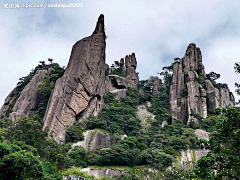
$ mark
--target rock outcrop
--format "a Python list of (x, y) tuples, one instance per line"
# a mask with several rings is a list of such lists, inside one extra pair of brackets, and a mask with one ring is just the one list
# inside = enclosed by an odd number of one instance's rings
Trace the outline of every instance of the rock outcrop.
[[(9, 118), (13, 120), (13, 121), (17, 121), (18, 119), (23, 117), (25, 116), (32, 117), (33, 114), (35, 114), (33, 110), (36, 108), (40, 100), (41, 99), (37, 96), (37, 92), (39, 89), (39, 85), (45, 84), (44, 83), (43, 79), (48, 79), (51, 77), (49, 76), (52, 70), (53, 69), (48, 69), (50, 70), (38, 70), (31, 80), (26, 86), (21, 93), (14, 106), (11, 113)], [(12, 101), (14, 100), (13, 98)]]
[(144, 105), (139, 105), (137, 108), (137, 115), (140, 120), (141, 118), (141, 123), (144, 130), (147, 131), (148, 131), (148, 130), (150, 127), (150, 122), (153, 121), (154, 121), (155, 115), (151, 113), (148, 111), (146, 106)]
[(225, 88), (221, 88), (220, 92), (221, 102), (221, 107), (234, 107), (235, 105), (235, 99), (232, 92), (230, 92), (230, 91), (226, 86)]
[(97, 178), (99, 178), (104, 175), (104, 176), (108, 176), (111, 177), (115, 175), (119, 176), (120, 175), (122, 174), (127, 175), (127, 173), (125, 171), (121, 170), (109, 169), (111, 168), (107, 169), (103, 169), (105, 168), (100, 169), (86, 168), (85, 168), (81, 171), (84, 171), (89, 174), (95, 176)]
[(9, 113), (12, 112), (12, 108), (13, 108), (16, 102), (19, 97), (19, 96), (16, 95), (19, 93), (19, 89), (18, 86), (14, 88), (6, 98), (3, 105), (0, 110), (0, 114), (2, 114), (6, 116), (9, 116)]
[[(195, 166), (194, 165), (201, 157), (206, 156), (209, 151), (210, 150), (194, 149), (187, 149), (189, 150), (181, 151), (181, 156), (178, 162), (177, 162), (180, 167), (184, 169), (191, 169)], [(210, 135), (211, 134), (201, 129), (196, 129), (194, 133), (195, 133), (198, 138), (201, 139), (209, 140)]]
[(128, 80), (134, 80), (132, 81), (138, 82), (139, 80), (139, 79), (138, 75), (136, 71), (137, 65), (137, 61), (135, 55), (135, 53), (130, 54), (132, 55), (127, 55), (125, 58), (126, 75), (126, 76)]
[(173, 68), (172, 83), (170, 90), (170, 112), (172, 116), (172, 120), (179, 119), (185, 124), (189, 123), (191, 121), (197, 121), (191, 114), (193, 113), (198, 114), (204, 118), (206, 118), (208, 113), (213, 113), (216, 108), (230, 107), (234, 106), (233, 97), (228, 90), (227, 92), (224, 90), (220, 93), (218, 89), (214, 87), (211, 81), (206, 78), (204, 67), (202, 63), (202, 57), (200, 49), (196, 47), (193, 43), (188, 46), (185, 55), (182, 59), (176, 58), (173, 64)]
[(98, 146), (100, 146), (104, 148), (109, 148), (111, 145), (111, 136), (108, 134), (101, 132), (98, 130), (89, 130), (83, 133), (84, 136), (84, 140), (73, 144), (72, 147), (77, 146), (81, 146), (87, 150), (87, 151), (92, 150), (96, 150)]
[(153, 85), (152, 94), (153, 96), (158, 94), (159, 86), (162, 82), (161, 79), (160, 79), (156, 77), (155, 77)]
[[(132, 55), (128, 55), (125, 57), (125, 61), (124, 62), (124, 58), (121, 58), (119, 62), (118, 61), (114, 62), (116, 63), (115, 65), (113, 64), (110, 70), (108, 70), (106, 71), (112, 73), (118, 69), (121, 69), (119, 73), (123, 75), (125, 76), (123, 77), (115, 74), (111, 74), (106, 77), (105, 84), (105, 92), (111, 91), (114, 95), (115, 93), (115, 98), (118, 99), (125, 96), (126, 94), (127, 87), (139, 89), (137, 84), (139, 80), (138, 73), (136, 72), (137, 62), (135, 55), (135, 53), (130, 54)], [(109, 67), (105, 68), (108, 69), (109, 69)]]
[(104, 16), (100, 15), (95, 29), (91, 36), (85, 38), (75, 43), (73, 47), (68, 65), (64, 74), (61, 78), (57, 80), (56, 84), (49, 101), (46, 113), (44, 119), (44, 123), (43, 130), (49, 128), (49, 132), (53, 131), (53, 136), (55, 140), (59, 142), (65, 138), (65, 131), (68, 125), (72, 125), (74, 121), (78, 120), (91, 114), (96, 115), (102, 109), (103, 105), (103, 97), (105, 93), (105, 74), (106, 70), (105, 59), (105, 49), (106, 45), (105, 41), (106, 37), (104, 28)]

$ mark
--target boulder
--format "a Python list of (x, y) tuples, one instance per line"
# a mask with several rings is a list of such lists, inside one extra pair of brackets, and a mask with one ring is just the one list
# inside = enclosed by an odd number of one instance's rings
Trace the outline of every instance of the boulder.
[(65, 131), (68, 125), (72, 125), (74, 121), (83, 119), (90, 114), (96, 115), (103, 107), (103, 97), (105, 93), (105, 75), (106, 71), (105, 56), (105, 49), (106, 45), (105, 41), (106, 37), (104, 28), (104, 16), (100, 15), (95, 29), (91, 36), (82, 39), (74, 44), (71, 54), (70, 59), (63, 77), (57, 80), (56, 84), (49, 101), (44, 120), (43, 130), (49, 129), (49, 132), (53, 132), (54, 139), (59, 142), (65, 139)]

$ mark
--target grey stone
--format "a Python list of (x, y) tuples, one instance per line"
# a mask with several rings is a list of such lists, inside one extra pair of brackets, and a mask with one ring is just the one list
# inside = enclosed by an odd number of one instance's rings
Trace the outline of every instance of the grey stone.
[(0, 110), (0, 114), (2, 114), (6, 115), (7, 112), (11, 110), (11, 109), (14, 105), (16, 102), (18, 98), (18, 96), (15, 96), (13, 95), (19, 92), (19, 88), (17, 87), (15, 87), (6, 98), (4, 102), (4, 104), (1, 108)]
[(150, 126), (149, 122), (152, 121), (154, 121), (155, 115), (154, 115), (147, 110), (146, 106), (142, 105), (139, 105), (137, 108), (137, 115), (140, 120), (141, 118), (141, 123), (143, 128), (144, 128), (145, 131), (148, 131), (148, 129)]
[(49, 79), (49, 73), (51, 71), (43, 70), (37, 70), (36, 74), (34, 76), (31, 80), (26, 86), (21, 93), (21, 94), (17, 100), (13, 108), (13, 112), (11, 113), (9, 118), (13, 120), (13, 121), (17, 121), (18, 119), (23, 117), (26, 116), (31, 117), (32, 113), (33, 114), (35, 113), (31, 111), (39, 104), (40, 98), (38, 97), (36, 92), (40, 89), (39, 88), (38, 86), (43, 84), (45, 82), (41, 80), (44, 79)]
[(199, 139), (202, 139), (209, 140), (210, 134), (210, 133), (205, 131), (201, 129), (196, 129), (194, 132)]
[[(184, 57), (174, 62), (173, 67), (172, 84), (170, 88), (170, 108), (169, 110), (172, 117), (172, 121), (177, 119), (181, 120), (183, 124), (187, 124), (192, 121), (197, 122), (197, 119), (191, 116), (192, 112), (199, 115), (204, 118), (206, 118), (208, 112), (213, 114), (216, 108), (229, 107), (234, 107), (234, 98), (228, 90), (222, 89), (220, 94), (219, 90), (213, 86), (210, 80), (207, 80), (203, 64), (202, 63), (202, 58), (200, 49), (196, 47), (193, 43), (188, 46)], [(200, 76), (205, 79), (206, 89), (204, 89), (202, 85), (198, 83)]]
[(104, 148), (109, 148), (111, 145), (111, 136), (108, 134), (103, 133), (98, 130), (89, 130), (83, 133), (84, 137), (84, 140), (73, 144), (72, 147), (73, 148), (75, 146), (81, 146), (88, 151), (97, 149), (98, 146), (100, 146)]
[(103, 174), (105, 176), (109, 176), (111, 177), (115, 175), (119, 175), (123, 174), (126, 175), (127, 173), (122, 170), (105, 169), (101, 168), (103, 169), (96, 169), (88, 168), (84, 168), (83, 171), (87, 172), (87, 173), (96, 177), (96, 178), (100, 178)]
[(120, 99), (122, 97), (126, 96), (126, 93), (127, 89), (115, 89), (117, 90), (109, 91), (114, 94), (116, 99)]
[(158, 94), (159, 86), (161, 82), (161, 80), (159, 78), (155, 77), (153, 85), (152, 94), (153, 95), (157, 95)]
[(65, 72), (62, 78), (58, 79), (56, 83), (50, 99), (48, 105), (44, 120), (43, 130), (45, 130), (49, 127), (49, 132), (53, 132), (54, 139), (58, 142), (63, 141), (65, 137), (65, 131), (68, 125), (72, 125), (74, 121), (77, 121), (76, 117), (82, 119), (86, 117), (90, 114), (96, 115), (103, 107), (103, 97), (105, 93), (105, 75), (106, 71), (105, 56), (105, 49), (106, 45), (105, 41), (106, 37), (104, 29), (104, 16), (100, 15), (95, 29), (92, 35), (83, 39), (79, 41), (73, 46), (69, 62)]

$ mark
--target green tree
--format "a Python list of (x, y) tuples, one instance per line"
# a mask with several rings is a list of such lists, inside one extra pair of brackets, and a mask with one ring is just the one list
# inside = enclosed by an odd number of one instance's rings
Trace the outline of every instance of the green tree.
[(218, 121), (216, 125), (216, 130), (212, 134), (209, 141), (201, 140), (200, 143), (201, 148), (205, 148), (211, 150), (205, 157), (203, 157), (198, 161), (194, 171), (197, 176), (201, 178), (212, 179), (220, 179), (227, 178), (234, 179), (239, 179), (240, 175), (240, 107), (236, 108), (231, 108), (223, 109), (223, 115), (219, 117)]
[(87, 165), (87, 160), (86, 158), (87, 152), (83, 147), (79, 146), (75, 146), (68, 154), (68, 156), (70, 156), (74, 161), (74, 166), (81, 167), (86, 167)]
[(33, 153), (25, 151), (26, 150), (22, 150), (4, 156), (1, 161), (0, 164), (0, 174), (2, 179), (20, 179), (18, 180), (31, 179), (33, 180), (38, 179), (42, 179), (43, 177), (43, 170), (39, 160)]

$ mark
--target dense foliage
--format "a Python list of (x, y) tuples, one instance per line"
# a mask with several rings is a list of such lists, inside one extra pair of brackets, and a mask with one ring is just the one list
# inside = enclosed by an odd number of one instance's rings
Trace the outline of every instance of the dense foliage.
[(223, 110), (223, 113), (220, 117), (219, 115), (215, 130), (213, 131), (209, 141), (201, 141), (199, 145), (203, 148), (209, 149), (211, 151), (204, 157), (203, 157), (198, 161), (194, 171), (198, 177), (205, 179), (221, 179), (225, 178), (234, 179), (238, 179), (240, 176), (240, 108), (229, 108)]
[[(18, 84), (18, 89), (23, 89), (34, 75), (38, 69), (43, 69), (54, 68), (50, 74), (50, 79), (43, 79), (38, 91), (39, 102), (37, 106), (34, 110), (36, 113), (33, 118), (24, 117), (15, 122), (13, 122), (4, 115), (0, 115), (0, 173), (1, 179), (62, 179), (62, 176), (75, 175), (95, 180), (95, 178), (82, 171), (81, 168), (89, 166), (101, 167), (116, 166), (123, 167), (127, 173), (119, 176), (109, 177), (102, 177), (101, 180), (129, 180), (158, 179), (166, 180), (175, 179), (234, 179), (238, 179), (240, 175), (240, 145), (240, 130), (240, 108), (220, 109), (216, 109), (214, 114), (209, 115), (205, 120), (198, 114), (191, 113), (192, 116), (198, 120), (198, 124), (191, 123), (184, 125), (179, 121), (171, 122), (169, 111), (169, 94), (172, 77), (171, 72), (173, 66), (163, 67), (164, 72), (160, 73), (164, 78), (164, 84), (160, 84), (158, 94), (153, 96), (152, 93), (154, 78), (156, 77), (151, 77), (147, 80), (139, 82), (140, 91), (132, 88), (127, 89), (126, 96), (116, 100), (114, 94), (108, 92), (104, 98), (104, 107), (98, 116), (91, 116), (80, 122), (76, 122), (67, 128), (65, 135), (65, 143), (59, 144), (53, 139), (48, 138), (47, 133), (42, 131), (42, 120), (46, 110), (47, 104), (56, 80), (62, 76), (65, 70), (55, 63), (47, 65), (41, 61), (42, 65), (37, 66), (28, 76), (21, 78)], [(189, 169), (185, 170), (178, 167), (173, 167), (171, 171), (167, 170), (180, 156), (182, 150), (199, 148), (197, 142), (200, 147), (211, 150), (206, 157), (201, 158), (197, 163), (193, 172)], [(97, 149), (87, 151), (81, 146), (72, 146), (74, 142), (82, 141), (84, 137), (83, 133), (89, 130), (94, 130), (91, 141), (95, 133), (99, 131), (111, 136), (111, 146), (107, 148), (99, 146)], [(146, 105), (147, 102), (152, 106), (146, 106), (147, 110), (155, 115), (154, 119), (149, 117), (143, 124), (137, 115), (137, 109), (139, 105)], [(193, 130), (199, 128), (204, 129), (212, 134), (209, 141), (202, 140), (198, 142)], [(112, 73), (117, 75), (124, 76), (123, 66), (120, 64), (116, 64), (116, 69), (112, 68)], [(221, 76), (215, 73), (206, 74), (211, 81), (214, 81)], [(199, 76), (198, 82), (204, 86), (205, 80), (203, 76)], [(182, 96), (187, 96), (186, 89), (182, 89)], [(19, 96), (19, 93), (13, 96)]]

